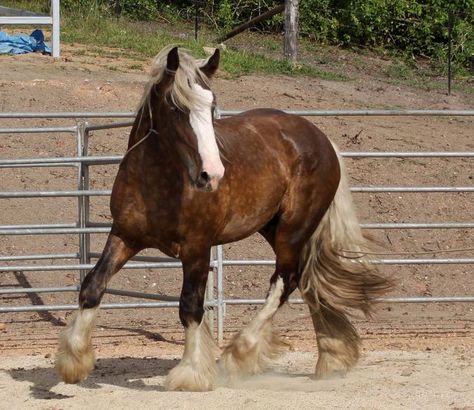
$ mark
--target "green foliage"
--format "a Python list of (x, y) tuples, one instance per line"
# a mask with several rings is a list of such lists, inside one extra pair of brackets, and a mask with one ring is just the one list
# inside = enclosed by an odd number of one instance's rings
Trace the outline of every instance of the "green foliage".
[(111, 15), (111, 10), (108, 3), (102, 0), (61, 0), (61, 7), (63, 14), (69, 16), (73, 16), (80, 19), (88, 18), (92, 16), (99, 18), (102, 16), (106, 16)]
[[(448, 30), (449, 14), (453, 16), (452, 45), (454, 67), (474, 70), (474, 0), (305, 0), (299, 2), (301, 35), (319, 43), (335, 45), (380, 48), (400, 52), (405, 56), (407, 61), (415, 57), (429, 57), (435, 66), (445, 69), (448, 50)], [(226, 31), (280, 4), (282, 0), (81, 0), (61, 0), (63, 14), (83, 19), (93, 15), (96, 20), (103, 17), (120, 16), (133, 20), (146, 21), (161, 19), (171, 23), (176, 23), (182, 19), (192, 19), (197, 5), (202, 21), (222, 31)], [(49, 12), (49, 0), (40, 0), (33, 2), (26, 0), (4, 0), (1, 4), (45, 12)], [(256, 29), (280, 33), (283, 29), (283, 18), (280, 14), (259, 24)]]
[(154, 0), (109, 0), (110, 5), (114, 7), (116, 13), (120, 13), (125, 16), (133, 20), (148, 21), (156, 19), (158, 15), (157, 2)]
[[(456, 66), (474, 69), (474, 0), (306, 0), (299, 2), (300, 20), (300, 31), (302, 35), (321, 43), (363, 47), (379, 48), (400, 51), (408, 58), (420, 56), (429, 57), (434, 61), (447, 61), (448, 25), (449, 14), (453, 14), (453, 59)], [(213, 17), (219, 28), (226, 29), (248, 20), (280, 3), (279, 1), (238, 0), (215, 0), (206, 2), (203, 8), (206, 15)], [(282, 15), (278, 15), (256, 28), (280, 32), (283, 28)]]
[(220, 26), (223, 31), (227, 31), (231, 29), (234, 24), (234, 17), (232, 11), (231, 4), (231, 0), (223, 0), (219, 6), (217, 13), (217, 20)]
[(329, 44), (340, 44), (350, 46), (382, 47), (401, 51), (408, 56), (427, 56), (437, 60), (446, 60), (447, 54), (449, 13), (452, 13), (454, 26), (452, 35), (454, 48), (453, 50), (454, 60), (458, 65), (474, 69), (474, 0), (452, 0), (448, 2), (443, 0), (308, 0), (300, 4), (300, 27), (303, 34)]
[(186, 19), (186, 14), (182, 15), (181, 11), (176, 5), (172, 4), (161, 4), (158, 8), (158, 14), (160, 15), (157, 17), (169, 23), (178, 23), (179, 20)]
[(50, 0), (38, 0), (33, 2), (30, 0), (2, 0), (0, 5), (7, 7), (9, 7), (26, 10), (41, 13), (47, 14), (50, 10)]
[[(199, 6), (202, 18), (210, 24), (214, 26), (220, 31), (229, 31), (232, 27), (245, 22), (265, 12), (281, 3), (281, 1), (275, 0), (224, 0), (202, 1), (197, 1)], [(279, 15), (258, 24), (256, 28), (271, 31), (279, 30), (282, 26), (282, 17)], [(188, 3), (188, 9), (193, 9), (194, 1), (183, 1), (180, 3)]]

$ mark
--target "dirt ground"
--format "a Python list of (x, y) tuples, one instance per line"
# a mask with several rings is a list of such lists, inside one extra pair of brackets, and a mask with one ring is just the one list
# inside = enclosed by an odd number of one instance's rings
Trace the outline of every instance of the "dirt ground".
[(0, 374), (0, 394), (8, 398), (8, 405), (3, 401), (0, 405), (0, 409), (81, 409), (90, 407), (99, 408), (136, 408), (179, 409), (286, 409), (290, 408), (301, 409), (327, 408), (334, 409), (472, 409), (474, 401), (474, 363), (473, 356), (459, 355), (454, 357), (445, 353), (423, 352), (384, 351), (369, 353), (356, 369), (343, 378), (316, 381), (311, 379), (313, 353), (295, 352), (284, 354), (265, 375), (256, 376), (229, 386), (220, 386), (215, 391), (202, 393), (165, 392), (163, 388), (164, 379), (167, 373), (177, 362), (174, 356), (104, 358), (99, 361), (98, 368), (87, 380), (79, 385), (59, 384), (50, 359), (29, 356), (24, 358), (19, 369), (19, 361), (8, 358), (2, 361), (2, 370)]
[[(382, 305), (375, 320), (355, 320), (363, 341), (363, 360), (353, 373), (337, 381), (313, 381), (308, 378), (314, 367), (316, 350), (314, 332), (305, 306), (284, 306), (276, 319), (276, 327), (291, 347), (269, 375), (204, 394), (162, 393), (163, 378), (183, 349), (183, 336), (176, 309), (103, 311), (94, 338), (99, 364), (93, 376), (78, 387), (59, 384), (51, 367), (57, 336), (70, 312), (16, 313), (0, 314), (0, 397), (9, 397), (0, 407), (53, 409), (80, 408), (90, 404), (128, 408), (149, 405), (159, 408), (287, 408), (290, 403), (302, 409), (328, 405), (334, 408), (472, 408), (474, 400), (473, 348), (473, 304), (402, 304)], [(147, 74), (134, 68), (134, 57), (117, 59), (111, 52), (98, 55), (78, 46), (68, 46), (59, 62), (39, 55), (1, 57), (0, 84), (0, 111), (134, 111), (140, 99)], [(438, 91), (428, 91), (393, 85), (360, 72), (349, 81), (341, 82), (286, 76), (247, 76), (232, 80), (220, 72), (213, 85), (221, 109), (247, 109), (257, 107), (311, 109), (414, 108), (441, 109), (473, 109), (473, 91), (447, 96)], [(344, 151), (387, 150), (414, 151), (420, 150), (451, 151), (474, 150), (474, 119), (469, 117), (403, 118), (320, 117), (311, 119)], [(473, 186), (474, 159), (346, 159), (352, 186), (377, 185)], [(472, 193), (422, 194), (354, 194), (362, 222), (393, 222), (470, 221), (474, 213)], [(428, 296), (473, 295), (474, 278), (472, 265), (452, 264), (448, 265), (383, 265), (382, 273), (396, 277), (399, 283), (393, 295)], [(455, 229), (451, 230), (371, 231), (384, 250), (390, 252), (430, 252), (422, 258), (473, 257), (473, 230)], [(0, 225), (76, 222), (77, 204), (73, 198), (48, 199), (1, 199)], [(18, 158), (76, 156), (75, 139), (69, 134), (0, 134), (0, 158)], [(0, 169), (0, 191), (75, 190), (76, 170), (62, 168)], [(0, 256), (78, 252), (78, 237), (73, 235), (42, 236), (0, 236)], [(177, 270), (126, 270), (111, 281), (113, 287), (173, 295), (180, 294), (181, 276)], [(263, 298), (267, 289), (271, 268), (225, 268), (225, 297)], [(0, 286), (6, 288), (22, 286), (40, 287), (78, 284), (76, 271), (38, 272), (0, 272)], [(95, 132), (90, 140), (90, 154), (124, 154), (129, 130), (120, 129)], [(263, 239), (256, 236), (238, 243), (225, 245), (225, 257), (248, 259), (274, 257)], [(17, 306), (27, 304), (75, 303), (77, 295), (72, 293), (1, 296), (0, 306)], [(225, 333), (226, 340), (254, 316), (258, 306), (230, 306), (226, 308)], [(91, 189), (110, 189), (117, 166), (97, 166), (91, 171)], [(5, 120), (0, 120), (0, 127), (72, 125), (74, 120)], [(92, 198), (91, 219), (95, 222), (111, 222), (106, 198)], [(60, 260), (1, 262), (2, 266), (72, 262)], [(100, 253), (105, 236), (92, 235), (93, 250)], [(104, 302), (125, 301), (122, 297), (106, 295)], [(437, 251), (470, 248), (456, 253), (441, 254)], [(100, 124), (109, 120), (89, 120)]]

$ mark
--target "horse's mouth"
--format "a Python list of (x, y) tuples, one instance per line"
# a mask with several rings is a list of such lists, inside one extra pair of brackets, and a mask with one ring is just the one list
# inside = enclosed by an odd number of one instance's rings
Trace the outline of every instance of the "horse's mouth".
[(219, 180), (216, 178), (210, 180), (204, 184), (197, 182), (196, 183), (196, 187), (200, 190), (206, 192), (213, 192), (217, 190), (219, 186)]

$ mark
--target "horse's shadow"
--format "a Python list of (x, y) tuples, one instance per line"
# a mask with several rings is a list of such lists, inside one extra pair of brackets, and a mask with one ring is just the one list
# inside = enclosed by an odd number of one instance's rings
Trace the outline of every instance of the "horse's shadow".
[[(123, 387), (131, 389), (146, 391), (164, 391), (163, 385), (150, 384), (146, 384), (143, 379), (166, 375), (180, 361), (176, 359), (139, 358), (123, 357), (125, 358), (118, 358), (98, 359), (96, 367), (88, 378), (79, 384), (80, 387), (91, 389), (100, 389), (105, 384)], [(49, 400), (50, 399), (64, 399), (74, 397), (65, 394), (55, 393), (52, 389), (61, 382), (60, 378), (53, 366), (46, 368), (43, 367), (39, 368), (28, 369), (20, 368), (7, 371), (13, 379), (17, 381), (26, 381), (33, 384), (30, 388), (32, 396), (37, 399)]]

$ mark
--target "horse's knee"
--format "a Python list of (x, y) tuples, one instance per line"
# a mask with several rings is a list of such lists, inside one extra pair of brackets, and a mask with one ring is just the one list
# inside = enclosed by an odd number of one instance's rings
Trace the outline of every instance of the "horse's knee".
[(138, 250), (129, 246), (120, 237), (111, 234), (108, 239), (102, 254), (94, 268), (87, 274), (81, 286), (79, 297), (79, 304), (82, 309), (89, 309), (97, 307), (100, 303), (108, 282), (117, 271), (125, 264), (127, 260), (135, 254)]

